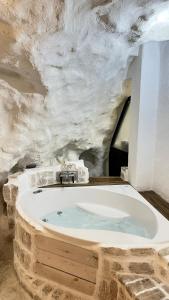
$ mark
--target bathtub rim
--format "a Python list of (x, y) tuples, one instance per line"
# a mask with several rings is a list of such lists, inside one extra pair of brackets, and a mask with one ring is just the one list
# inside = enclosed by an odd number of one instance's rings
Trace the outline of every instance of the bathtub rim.
[[(72, 242), (73, 243), (92, 245), (100, 245), (101, 247), (105, 247), (118, 246), (124, 248), (129, 248), (133, 247), (137, 248), (144, 247), (150, 247), (161, 244), (167, 244), (169, 240), (157, 240), (159, 232), (157, 232), (157, 233), (153, 239), (149, 240), (150, 239), (141, 238), (139, 237), (140, 242), (135, 243), (134, 241), (129, 243), (125, 242), (120, 243), (115, 241), (116, 242), (110, 241), (112, 242), (104, 242), (94, 241), (82, 239), (69, 235), (65, 233), (65, 227), (63, 231), (57, 229), (56, 231), (56, 226), (52, 225), (47, 228), (42, 221), (36, 219), (32, 219), (32, 218), (26, 215), (21, 206), (20, 203), (23, 199), (24, 195), (29, 192), (33, 192), (39, 188), (33, 188), (25, 193), (21, 193), (16, 204), (16, 209), (21, 217), (33, 227), (38, 230), (42, 231), (44, 233), (52, 235), (61, 239), (66, 239)], [(161, 217), (163, 221), (168, 222), (169, 227), (169, 223), (167, 219), (161, 214), (136, 191), (131, 185), (127, 184), (128, 185), (111, 185), (87, 187), (87, 186), (83, 187), (79, 187), (84, 189), (89, 188), (96, 189), (111, 190), (115, 188), (113, 187), (118, 187), (123, 190), (124, 190), (125, 192), (126, 186), (130, 193), (131, 192), (137, 196), (138, 197), (131, 196), (142, 202), (152, 210), (158, 221), (160, 216), (160, 219)], [(131, 236), (130, 234), (127, 234), (119, 233), (122, 237), (124, 234), (126, 238)], [(78, 187), (66, 187), (66, 189), (73, 189)], [(61, 188), (63, 187), (59, 188), (57, 189), (62, 189), (65, 187)], [(121, 193), (122, 196), (125, 193)], [(52, 189), (56, 190), (56, 188)], [(114, 191), (112, 192), (116, 192), (118, 191)], [(132, 235), (132, 236), (132, 237), (136, 237)]]

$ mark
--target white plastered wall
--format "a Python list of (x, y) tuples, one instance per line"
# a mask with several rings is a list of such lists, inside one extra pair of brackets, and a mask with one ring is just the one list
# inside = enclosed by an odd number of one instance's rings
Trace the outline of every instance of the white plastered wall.
[(130, 68), (128, 77), (132, 79), (132, 93), (131, 112), (130, 135), (129, 158), (129, 180), (134, 187), (139, 190), (154, 190), (169, 201), (169, 127), (169, 42), (152, 42), (144, 45), (139, 51), (139, 55), (132, 64)]
[(160, 43), (160, 71), (159, 94), (159, 99), (157, 117), (156, 143), (155, 149), (154, 162), (154, 172), (153, 189), (164, 198), (169, 202), (169, 41)]

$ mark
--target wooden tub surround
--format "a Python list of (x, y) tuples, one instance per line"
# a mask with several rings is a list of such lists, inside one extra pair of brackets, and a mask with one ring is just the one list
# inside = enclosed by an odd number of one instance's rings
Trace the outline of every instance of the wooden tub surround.
[[(14, 265), (19, 281), (24, 288), (33, 300), (122, 300), (169, 300), (169, 243), (163, 244), (157, 244), (151, 247), (134, 248), (126, 247), (103, 247), (98, 244), (88, 245), (85, 243), (78, 244), (75, 240), (71, 242), (63, 236), (59, 236), (42, 228), (29, 223), (21, 216), (15, 208), (15, 204), (18, 196), (25, 189), (29, 190), (30, 188), (51, 185), (53, 177), (52, 170), (47, 172), (43, 169), (36, 169), (20, 173), (9, 177), (8, 183), (4, 185), (3, 191), (4, 199), (7, 204), (7, 209), (9, 226), (15, 228), (14, 245)], [(107, 184), (125, 184), (122, 180), (118, 178), (107, 178)], [(91, 179), (90, 184), (106, 184), (105, 179)]]

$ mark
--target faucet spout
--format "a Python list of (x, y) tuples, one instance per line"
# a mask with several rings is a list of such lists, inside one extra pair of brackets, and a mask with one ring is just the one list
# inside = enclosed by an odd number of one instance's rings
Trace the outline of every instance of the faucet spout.
[(68, 183), (69, 185), (70, 181), (74, 184), (76, 180), (77, 182), (78, 180), (78, 172), (76, 171), (62, 171), (56, 174), (56, 180), (60, 182), (61, 185), (65, 183)]

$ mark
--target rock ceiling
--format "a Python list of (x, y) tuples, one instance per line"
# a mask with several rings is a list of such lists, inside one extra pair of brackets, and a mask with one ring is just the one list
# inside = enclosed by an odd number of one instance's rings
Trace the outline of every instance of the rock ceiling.
[(103, 165), (109, 146), (113, 129), (117, 115), (117, 108), (124, 97), (125, 93), (123, 86), (128, 66), (141, 43), (153, 40), (164, 40), (169, 39), (169, 1), (121, 0), (27, 0), (0, 0), (0, 172), (9, 171), (18, 161), (23, 162), (25, 158), (37, 159), (46, 164), (55, 158), (61, 162), (65, 159), (74, 160), (83, 157), (87, 160), (92, 174), (98, 175), (102, 173)]

